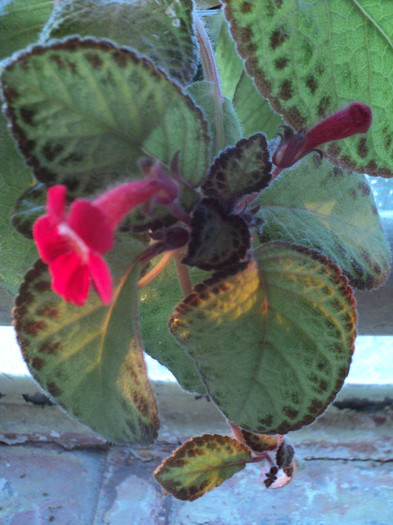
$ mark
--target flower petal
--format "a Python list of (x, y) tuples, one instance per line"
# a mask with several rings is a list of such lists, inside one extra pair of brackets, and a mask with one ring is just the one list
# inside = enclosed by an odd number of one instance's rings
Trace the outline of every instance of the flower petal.
[(50, 263), (56, 259), (61, 255), (70, 251), (71, 247), (67, 238), (59, 233), (57, 224), (52, 221), (50, 217), (47, 215), (40, 218), (34, 223), (33, 230), (33, 237), (38, 249), (39, 254), (42, 260), (46, 263)]
[(52, 277), (52, 289), (66, 301), (79, 306), (85, 303), (88, 296), (90, 280), (88, 265), (83, 263), (79, 256), (75, 252), (62, 255), (49, 265), (49, 269)]
[(104, 305), (108, 305), (111, 302), (113, 293), (112, 288), (112, 277), (108, 266), (105, 260), (101, 257), (97, 255), (91, 253), (89, 257), (88, 265), (91, 276), (96, 289), (98, 294), (102, 301)]
[(78, 199), (71, 204), (68, 220), (68, 224), (85, 243), (92, 250), (99, 253), (104, 253), (112, 248), (114, 241), (114, 232), (105, 216), (94, 204), (87, 200), (83, 199)]
[(47, 212), (50, 218), (55, 222), (63, 222), (66, 218), (66, 194), (67, 188), (63, 185), (57, 185), (49, 188), (47, 196)]

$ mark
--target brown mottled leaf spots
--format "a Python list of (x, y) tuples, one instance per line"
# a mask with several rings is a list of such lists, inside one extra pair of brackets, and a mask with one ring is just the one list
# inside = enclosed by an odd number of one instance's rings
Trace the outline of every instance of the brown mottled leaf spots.
[(187, 256), (183, 259), (183, 263), (205, 270), (219, 269), (234, 265), (244, 259), (250, 246), (250, 233), (247, 225), (244, 219), (240, 215), (228, 213), (220, 203), (220, 202), (214, 199), (203, 199), (194, 209), (191, 225), (192, 229), (191, 238), (188, 248)]
[(392, 141), (393, 127), (390, 111), (391, 103), (391, 81), (385, 73), (393, 68), (393, 55), (391, 51), (390, 28), (385, 21), (391, 19), (391, 3), (384, 1), (372, 3), (364, 10), (362, 2), (312, 2), (298, 3), (291, 0), (270, 1), (252, 0), (223, 0), (225, 16), (230, 23), (230, 29), (238, 52), (244, 61), (246, 71), (262, 95), (267, 98), (275, 111), (282, 115), (286, 122), (297, 131), (310, 129), (327, 116), (341, 110), (351, 101), (359, 101), (370, 106), (374, 115), (373, 126), (366, 136), (357, 136), (327, 145), (324, 149), (329, 160), (343, 168), (375, 176), (392, 177), (393, 145)]
[(247, 447), (231, 437), (214, 434), (205, 434), (201, 436), (193, 438), (185, 443), (160, 465), (154, 474), (156, 479), (166, 491), (181, 500), (193, 501), (219, 485), (245, 467), (246, 463), (252, 459), (251, 453)]
[[(348, 372), (353, 350), (356, 316), (352, 292), (337, 266), (317, 252), (284, 242), (271, 242), (259, 246), (254, 252), (254, 259), (238, 267), (237, 271), (214, 277), (194, 288), (194, 292), (176, 307), (169, 324), (171, 332), (194, 360), (211, 399), (231, 422), (251, 432), (264, 434), (275, 433), (283, 434), (312, 423), (325, 409), (339, 391)], [(206, 345), (206, 334), (209, 334), (209, 345)]]
[(217, 198), (227, 203), (232, 204), (244, 195), (262, 191), (269, 183), (271, 179), (271, 169), (272, 165), (269, 159), (266, 137), (261, 133), (257, 133), (246, 139), (242, 139), (236, 143), (235, 147), (229, 147), (219, 155), (211, 166), (206, 180), (202, 187), (207, 196)]
[[(236, 438), (214, 434), (205, 434), (199, 437), (195, 437), (185, 443), (180, 447), (156, 469), (154, 476), (166, 492), (181, 500), (193, 501), (219, 485), (224, 481), (243, 469), (247, 463), (262, 463), (260, 481), (268, 488), (280, 488), (289, 483), (298, 469), (298, 465), (294, 457), (294, 448), (281, 436), (270, 436), (251, 433), (231, 424)], [(250, 440), (254, 444), (258, 443), (258, 451), (249, 447), (245, 440)]]
[(255, 453), (263, 453), (268, 451), (272, 451), (277, 449), (282, 440), (280, 436), (261, 434), (256, 433), (245, 430), (232, 423), (230, 423), (231, 428), (235, 436), (240, 442), (244, 444), (249, 448)]
[(136, 311), (137, 285), (140, 275), (140, 264), (130, 263), (145, 249), (142, 244), (123, 235), (108, 257), (114, 277), (115, 289), (114, 300), (109, 308), (104, 307), (96, 295), (92, 293), (85, 305), (78, 307), (65, 302), (51, 290), (51, 279), (46, 265), (39, 261), (27, 274), (21, 287), (14, 311), (14, 319), (17, 338), (25, 360), (33, 376), (54, 399), (72, 415), (113, 443), (150, 443), (156, 438), (159, 424), (155, 399), (148, 380), (140, 340)]

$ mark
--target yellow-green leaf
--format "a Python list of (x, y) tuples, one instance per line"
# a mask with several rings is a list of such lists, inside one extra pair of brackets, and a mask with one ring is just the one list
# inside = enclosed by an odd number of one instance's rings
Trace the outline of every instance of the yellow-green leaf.
[(17, 337), (24, 357), (32, 374), (40, 384), (59, 404), (80, 421), (114, 443), (149, 443), (156, 437), (159, 424), (156, 404), (146, 372), (137, 322), (137, 283), (141, 269), (134, 259), (143, 249), (143, 245), (134, 240), (125, 242), (118, 239), (115, 247), (107, 257), (114, 275), (115, 285), (114, 297), (109, 307), (103, 306), (97, 295), (91, 291), (88, 301), (82, 306), (75, 306), (65, 302), (51, 290), (51, 279), (46, 265), (39, 261), (27, 275), (17, 298), (14, 314)]
[(251, 453), (248, 448), (229, 436), (205, 434), (201, 436), (193, 438), (185, 443), (172, 454), (154, 473), (155, 477), (164, 489), (178, 499), (192, 501), (202, 496), (207, 492), (220, 485), (227, 479), (244, 468), (247, 462), (251, 460)]
[(170, 330), (195, 361), (211, 398), (230, 421), (252, 432), (284, 434), (313, 422), (325, 409), (339, 391), (348, 372), (353, 350), (356, 318), (354, 299), (347, 280), (336, 265), (317, 252), (283, 242), (269, 242), (254, 250), (254, 260), (230, 272), (219, 274), (194, 288), (194, 292), (178, 305), (170, 321)]

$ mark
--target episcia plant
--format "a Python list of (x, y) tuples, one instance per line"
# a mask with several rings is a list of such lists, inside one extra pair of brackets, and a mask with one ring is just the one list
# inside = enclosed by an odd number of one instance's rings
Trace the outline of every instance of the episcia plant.
[(366, 8), (343, 1), (247, 0), (202, 1), (180, 0), (61, 0), (13, 0), (0, 3), (0, 58), (3, 111), (1, 118), (0, 275), (2, 285), (15, 295), (14, 324), (23, 355), (35, 379), (62, 408), (115, 444), (149, 444), (156, 438), (159, 424), (156, 402), (145, 370), (144, 351), (169, 368), (186, 391), (208, 396), (228, 421), (232, 435), (205, 434), (187, 441), (156, 470), (155, 477), (169, 494), (193, 501), (251, 463), (260, 462), (263, 485), (274, 489), (290, 482), (297, 468), (294, 450), (284, 435), (316, 420), (340, 391), (350, 366), (356, 332), (356, 308), (352, 288), (373, 289), (384, 283), (390, 268), (390, 253), (365, 173), (374, 176), (393, 177), (391, 87), (385, 72), (393, 68), (393, 19), (389, 2), (376, 0)]

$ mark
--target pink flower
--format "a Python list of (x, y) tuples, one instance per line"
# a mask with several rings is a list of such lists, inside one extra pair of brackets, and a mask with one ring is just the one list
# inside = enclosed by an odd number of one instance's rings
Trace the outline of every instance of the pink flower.
[(77, 199), (71, 204), (68, 214), (66, 210), (66, 186), (60, 185), (49, 187), (47, 201), (47, 214), (36, 221), (33, 228), (33, 234), (41, 259), (49, 265), (53, 290), (65, 300), (76, 305), (83, 305), (87, 300), (91, 281), (105, 306), (109, 304), (112, 298), (112, 277), (107, 264), (102, 256), (113, 247), (115, 229), (124, 216), (136, 206), (146, 202), (150, 199), (157, 203), (171, 204), (177, 196), (177, 185), (159, 169), (159, 177), (154, 173), (145, 180), (139, 180), (121, 185), (105, 193), (95, 200)]
[(289, 167), (316, 148), (328, 142), (346, 138), (359, 133), (364, 133), (368, 131), (372, 121), (372, 116), (371, 109), (366, 105), (359, 102), (354, 102), (342, 110), (330, 116), (313, 127), (307, 134), (295, 133), (288, 127), (286, 127), (280, 143), (273, 155), (272, 160), (277, 167), (275, 174), (277, 175), (282, 169)]

